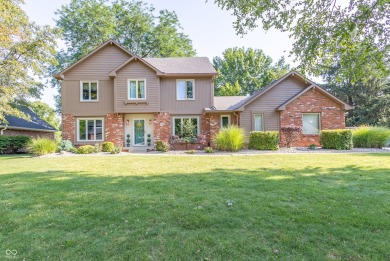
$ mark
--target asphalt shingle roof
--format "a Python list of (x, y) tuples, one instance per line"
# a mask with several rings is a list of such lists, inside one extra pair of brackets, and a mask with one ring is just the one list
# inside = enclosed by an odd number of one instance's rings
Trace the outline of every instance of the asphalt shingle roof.
[(215, 69), (207, 57), (179, 57), (175, 58), (142, 58), (147, 62), (162, 72), (169, 74), (217, 74)]
[[(24, 106), (19, 107), (19, 110), (30, 116), (30, 121), (13, 116), (7, 116), (6, 114), (5, 118), (8, 122), (8, 128), (22, 128), (38, 130), (49, 131), (53, 131), (53, 132), (57, 131), (54, 127), (41, 118), (34, 112), (30, 109)], [(0, 123), (0, 125), (5, 125), (3, 124)]]

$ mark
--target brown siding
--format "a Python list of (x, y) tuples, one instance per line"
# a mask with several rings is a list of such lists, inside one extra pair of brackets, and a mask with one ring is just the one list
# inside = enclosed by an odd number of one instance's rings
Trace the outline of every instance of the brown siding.
[(240, 114), (240, 126), (246, 130), (247, 135), (249, 135), (249, 132), (253, 130), (253, 115), (262, 113), (264, 118), (264, 125), (265, 131), (279, 131), (279, 112), (275, 111), (275, 109), (301, 91), (305, 88), (311, 84), (305, 83), (291, 76), (281, 82), (276, 86), (245, 107), (245, 111)]
[(108, 45), (91, 56), (87, 59), (74, 67), (68, 71), (64, 74), (65, 80), (109, 80), (108, 74), (131, 57), (126, 53), (118, 47), (112, 45)]
[(165, 111), (174, 114), (203, 114), (204, 108), (213, 106), (213, 85), (211, 77), (206, 78), (185, 77), (185, 79), (195, 79), (195, 100), (181, 101), (176, 100), (176, 80), (181, 78), (161, 78), (161, 111)]
[(80, 102), (80, 80), (64, 80), (62, 84), (62, 114), (71, 114), (75, 116), (84, 116), (103, 115), (114, 112), (113, 80), (98, 80), (98, 97), (99, 101), (95, 102)]
[[(141, 62), (134, 61), (128, 64), (117, 72), (117, 76), (115, 80), (115, 112), (126, 113), (153, 112), (159, 112), (159, 101), (160, 89), (159, 91), (160, 79), (156, 76), (156, 72), (147, 67)], [(127, 87), (128, 83), (127, 84), (128, 79), (146, 79), (146, 95), (148, 104), (143, 103), (135, 104), (126, 104), (128, 93)]]

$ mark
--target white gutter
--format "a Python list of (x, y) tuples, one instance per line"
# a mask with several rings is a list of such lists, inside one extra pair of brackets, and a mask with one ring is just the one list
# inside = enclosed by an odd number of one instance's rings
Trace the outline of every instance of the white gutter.
[(7, 126), (4, 127), (4, 128), (0, 130), (0, 135), (3, 135), (3, 131), (7, 129)]
[(15, 127), (4, 126), (5, 128), (0, 131), (2, 136), (3, 130), (10, 129), (21, 130), (34, 131), (49, 132), (56, 132), (59, 130), (47, 130), (43, 129), (31, 128)]

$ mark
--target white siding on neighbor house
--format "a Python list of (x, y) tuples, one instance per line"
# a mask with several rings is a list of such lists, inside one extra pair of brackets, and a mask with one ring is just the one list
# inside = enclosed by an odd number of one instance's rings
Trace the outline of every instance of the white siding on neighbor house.
[(278, 131), (280, 126), (279, 121), (280, 116), (278, 111), (275, 109), (310, 85), (310, 83), (306, 83), (301, 80), (299, 80), (293, 76), (289, 76), (277, 85), (246, 106), (244, 111), (240, 115), (240, 126), (245, 129), (247, 135), (249, 135), (250, 131), (254, 130), (254, 114), (263, 114), (264, 120), (264, 131)]

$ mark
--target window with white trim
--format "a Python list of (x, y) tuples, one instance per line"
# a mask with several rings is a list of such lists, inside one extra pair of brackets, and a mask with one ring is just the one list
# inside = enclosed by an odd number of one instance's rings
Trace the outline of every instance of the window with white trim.
[(189, 121), (195, 126), (194, 137), (196, 137), (199, 133), (199, 117), (196, 117), (185, 116), (181, 117), (173, 117), (173, 135), (176, 136), (182, 137), (183, 129), (184, 124)]
[(176, 90), (177, 100), (194, 100), (195, 98), (195, 87), (194, 80), (177, 80), (176, 85)]
[(99, 118), (101, 119), (78, 119), (77, 122), (77, 141), (103, 141), (103, 119)]
[(146, 98), (146, 79), (129, 79), (128, 82), (128, 99), (131, 100), (139, 100), (137, 99), (145, 100)]
[(254, 131), (264, 131), (264, 119), (263, 114), (254, 114)]
[(80, 101), (98, 101), (98, 81), (81, 81), (80, 84)]
[(231, 124), (230, 119), (230, 115), (221, 115), (221, 128), (228, 128)]
[(303, 134), (319, 134), (320, 132), (320, 114), (318, 113), (303, 113), (302, 116), (302, 122)]

